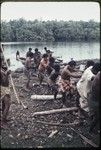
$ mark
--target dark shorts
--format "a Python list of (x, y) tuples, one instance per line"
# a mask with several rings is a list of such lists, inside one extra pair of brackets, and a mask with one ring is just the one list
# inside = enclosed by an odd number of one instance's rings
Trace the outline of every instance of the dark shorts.
[(45, 73), (40, 71), (38, 73), (38, 77), (42, 79), (44, 79), (45, 75)]
[(93, 98), (91, 94), (90, 93), (88, 97), (88, 101), (89, 111), (90, 109), (89, 115), (91, 116), (96, 115), (99, 119), (99, 114), (100, 110), (99, 106), (100, 106), (98, 102), (95, 100)]
[(31, 69), (28, 69), (24, 68), (24, 74), (28, 77), (26, 78), (30, 78), (31, 74)]
[(58, 92), (58, 85), (56, 84), (51, 84), (53, 85), (49, 85), (49, 87), (52, 92), (52, 93), (57, 92)]

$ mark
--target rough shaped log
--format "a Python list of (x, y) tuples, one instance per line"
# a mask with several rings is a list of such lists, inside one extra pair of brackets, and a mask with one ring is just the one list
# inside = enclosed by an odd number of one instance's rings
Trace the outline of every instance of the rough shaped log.
[[(49, 100), (54, 99), (54, 95), (31, 95), (31, 99), (36, 100)], [(57, 99), (61, 98), (63, 96), (61, 95), (57, 95)]]
[(45, 111), (37, 112), (33, 113), (33, 116), (38, 115), (45, 115), (49, 114), (60, 113), (70, 111), (74, 111), (79, 109), (76, 107), (72, 107), (68, 108), (56, 109)]
[(67, 123), (69, 124), (65, 123), (66, 124), (62, 123), (58, 123), (50, 122), (40, 121), (36, 121), (37, 123), (41, 123), (46, 125), (59, 126), (67, 127), (68, 126), (79, 125), (79, 122)]

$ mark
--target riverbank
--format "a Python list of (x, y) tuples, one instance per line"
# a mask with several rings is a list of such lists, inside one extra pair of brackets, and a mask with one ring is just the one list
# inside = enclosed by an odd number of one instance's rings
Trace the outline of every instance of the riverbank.
[[(28, 109), (24, 109), (21, 105), (17, 103), (12, 87), (13, 86), (10, 86), (11, 92), (11, 104), (9, 116), (10, 121), (8, 123), (8, 127), (4, 129), (1, 130), (1, 137), (0, 135), (1, 143), (1, 148), (37, 148), (64, 147), (74, 147), (72, 148), (79, 147), (91, 147), (91, 145), (83, 141), (78, 134), (77, 134), (68, 126), (63, 126), (48, 124), (49, 123), (58, 123), (62, 124), (77, 123), (79, 122), (78, 112), (76, 111), (60, 113), (52, 114), (49, 115), (33, 116), (34, 111), (35, 112), (49, 110), (62, 108), (62, 101), (61, 99), (44, 101), (40, 100), (33, 100), (31, 99), (31, 95), (38, 94), (49, 94), (49, 92), (46, 85), (41, 86), (35, 85), (37, 86), (33, 86), (33, 83), (37, 83), (38, 81), (37, 77), (33, 76), (31, 79), (31, 83), (30, 86), (33, 87), (29, 90), (28, 91), (25, 87), (27, 79), (23, 72), (18, 73), (20, 72), (13, 72), (12, 75), (13, 79), (19, 98), (24, 104), (28, 106)], [(88, 133), (89, 125), (89, 118), (84, 118), (84, 122), (83, 125), (77, 124), (79, 125), (75, 124), (72, 126), (75, 130), (79, 130), (78, 131), (89, 139), (93, 141), (96, 145), (99, 145), (100, 141), (100, 133), (95, 132), (91, 134)], [(74, 97), (71, 100), (67, 99), (67, 107), (74, 107), (76, 106)], [(82, 60), (84, 61), (79, 61), (77, 62), (77, 66), (78, 68), (81, 64), (85, 64), (87, 60)], [(93, 61), (96, 62), (100, 60), (96, 59)], [(54, 132), (53, 136), (52, 137), (52, 133)]]

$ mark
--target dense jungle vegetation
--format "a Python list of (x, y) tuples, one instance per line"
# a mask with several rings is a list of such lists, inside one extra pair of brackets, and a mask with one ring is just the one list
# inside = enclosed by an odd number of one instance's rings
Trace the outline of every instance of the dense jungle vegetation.
[(44, 42), (53, 41), (93, 41), (98, 41), (100, 38), (100, 23), (96, 22), (92, 21), (94, 20), (89, 20), (89, 22), (81, 21), (59, 21), (55, 20), (51, 21), (41, 21), (37, 20), (31, 21), (27, 21), (22, 18), (18, 20), (10, 20), (9, 22), (3, 21), (1, 21), (1, 41), (4, 42), (33, 42), (42, 41), (40, 42), (46, 41)]

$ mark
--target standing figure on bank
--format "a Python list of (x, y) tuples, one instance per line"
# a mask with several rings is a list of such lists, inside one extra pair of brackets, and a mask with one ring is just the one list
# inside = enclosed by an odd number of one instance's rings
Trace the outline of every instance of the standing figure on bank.
[(38, 50), (38, 48), (35, 48), (35, 52), (33, 56), (34, 56), (35, 69), (35, 72), (37, 68), (38, 69), (41, 59), (41, 54)]
[(30, 88), (29, 83), (30, 83), (31, 71), (31, 66), (32, 68), (31, 61), (31, 57), (27, 57), (25, 63), (25, 65), (24, 72), (27, 78), (26, 88)]
[(7, 119), (10, 107), (10, 102), (11, 102), (10, 98), (11, 100), (10, 95), (9, 80), (9, 75), (11, 72), (11, 71), (6, 69), (5, 71), (2, 67), (2, 61), (0, 57), (0, 71), (1, 69), (0, 74), (0, 83), (1, 93), (0, 102), (2, 106), (1, 109), (2, 113), (1, 114), (1, 119), (0, 120), (1, 120), (3, 124), (7, 123), (8, 120)]
[(47, 68), (49, 64), (48, 55), (47, 54), (43, 54), (42, 58), (39, 65), (38, 70), (39, 71), (38, 76), (40, 84), (42, 84), (42, 82), (44, 78), (46, 71)]
[(26, 54), (26, 59), (28, 57), (33, 58), (33, 54), (34, 55), (32, 51), (32, 48), (29, 48), (29, 50)]
[(51, 73), (54, 69), (55, 61), (55, 59), (52, 55), (52, 53), (49, 57), (48, 55), (49, 63), (49, 64), (47, 68), (47, 74), (49, 77)]

